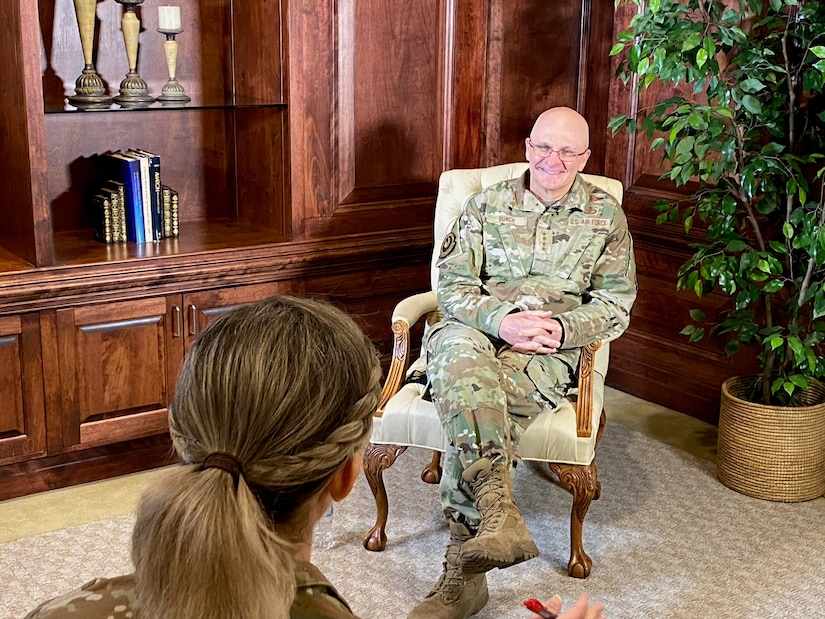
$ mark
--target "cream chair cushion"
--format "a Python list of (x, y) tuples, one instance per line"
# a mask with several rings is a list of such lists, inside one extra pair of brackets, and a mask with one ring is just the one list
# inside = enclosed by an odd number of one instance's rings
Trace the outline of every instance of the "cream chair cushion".
[[(573, 464), (590, 464), (594, 458), (596, 436), (603, 404), (604, 382), (609, 360), (609, 344), (604, 341), (595, 358), (591, 437), (577, 437), (575, 407), (568, 398), (554, 411), (548, 411), (539, 415), (523, 434), (519, 444), (519, 454), (522, 459)], [(449, 443), (433, 403), (422, 398), (425, 386), (413, 383), (404, 385), (387, 403), (382, 417), (375, 417), (371, 441), (375, 444), (390, 444), (421, 447), (445, 452)], [(514, 163), (479, 169), (457, 169), (444, 172), (439, 182), (434, 225), (434, 249), (431, 270), (433, 291), (437, 285), (436, 259), (443, 237), (451, 230), (469, 198), (484, 188), (501, 181), (518, 177), (527, 169), (528, 163)], [(402, 320), (411, 326), (428, 311), (437, 309), (436, 294), (431, 291), (403, 300), (396, 308), (391, 321)], [(583, 174), (584, 179), (605, 190), (621, 202), (624, 189), (619, 181), (603, 177)], [(408, 372), (423, 371), (427, 364), (423, 356), (415, 360)]]

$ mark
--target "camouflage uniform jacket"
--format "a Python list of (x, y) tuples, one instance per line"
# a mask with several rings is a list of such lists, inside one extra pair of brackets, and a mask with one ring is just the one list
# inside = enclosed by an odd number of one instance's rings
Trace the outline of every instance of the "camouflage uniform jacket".
[(612, 196), (577, 176), (568, 194), (548, 208), (529, 190), (529, 169), (521, 178), (504, 181), (483, 190), (469, 200), (461, 216), (443, 242), (439, 257), (438, 303), (446, 317), (455, 319), (496, 338), (503, 318), (513, 311), (533, 309), (551, 310), (564, 328), (563, 349), (578, 349), (595, 340), (613, 339), (622, 333), (629, 324), (631, 308), (636, 296), (636, 274), (632, 243), (623, 210)]
[[(132, 574), (110, 579), (97, 578), (85, 584), (79, 589), (46, 602), (27, 615), (25, 619), (139, 619), (140, 614), (136, 609), (135, 578)], [(310, 563), (298, 562), (295, 567), (295, 573), (297, 588), (290, 614), (291, 619), (357, 619), (347, 604), (316, 566)]]

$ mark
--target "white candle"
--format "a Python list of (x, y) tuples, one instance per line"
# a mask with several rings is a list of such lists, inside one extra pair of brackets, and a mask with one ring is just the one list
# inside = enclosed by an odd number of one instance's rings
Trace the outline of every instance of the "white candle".
[(158, 6), (159, 24), (159, 30), (181, 30), (181, 21), (180, 6)]

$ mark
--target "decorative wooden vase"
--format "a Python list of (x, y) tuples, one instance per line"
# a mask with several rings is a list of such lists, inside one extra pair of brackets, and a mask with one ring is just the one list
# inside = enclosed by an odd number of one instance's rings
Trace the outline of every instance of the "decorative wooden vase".
[(114, 0), (125, 7), (121, 21), (121, 25), (127, 56), (129, 71), (120, 85), (120, 94), (114, 97), (114, 101), (123, 107), (146, 107), (156, 100), (150, 96), (147, 84), (137, 72), (137, 66), (138, 44), (140, 28), (140, 22), (134, 8), (145, 0)]
[(183, 31), (180, 28), (175, 30), (158, 28), (158, 31), (166, 35), (166, 40), (164, 43), (164, 50), (167, 66), (169, 79), (162, 89), (162, 94), (156, 99), (166, 106), (173, 105), (182, 105), (190, 101), (190, 97), (186, 95), (184, 88), (176, 78), (176, 71), (178, 52), (178, 44), (175, 36)]
[(77, 18), (85, 66), (75, 85), (75, 95), (68, 98), (70, 104), (80, 109), (106, 109), (112, 104), (112, 97), (107, 94), (105, 85), (95, 69), (93, 62), (93, 56), (95, 21), (95, 16), (97, 0), (74, 0), (75, 11)]
[(807, 501), (825, 495), (825, 387), (818, 385), (811, 387), (805, 395), (805, 406), (797, 407), (768, 406), (747, 401), (742, 396), (751, 391), (757, 376), (741, 376), (728, 379), (722, 386), (718, 441), (717, 476), (724, 485), (741, 493), (761, 499), (789, 502)]

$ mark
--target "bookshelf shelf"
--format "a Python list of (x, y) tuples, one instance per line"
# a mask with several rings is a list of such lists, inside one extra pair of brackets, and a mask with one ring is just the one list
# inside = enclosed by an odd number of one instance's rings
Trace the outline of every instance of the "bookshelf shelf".
[[(182, 222), (180, 226), (180, 236), (149, 243), (119, 243), (107, 244), (92, 240), (92, 229), (84, 229), (55, 233), (55, 264), (60, 266), (98, 264), (153, 258), (159, 258), (232, 249), (246, 249), (285, 241), (283, 235), (273, 230), (254, 226), (227, 219), (207, 221)], [(0, 255), (0, 269), (4, 265)]]
[(287, 109), (287, 104), (283, 102), (271, 101), (262, 101), (245, 98), (237, 98), (233, 101), (229, 102), (222, 100), (205, 100), (195, 94), (190, 102), (183, 105), (165, 105), (159, 102), (155, 102), (144, 108), (124, 108), (114, 103), (107, 109), (86, 110), (75, 108), (65, 102), (61, 105), (57, 103), (48, 103), (44, 109), (44, 113), (48, 115), (59, 114), (77, 114), (94, 115), (99, 113), (118, 112), (173, 112), (187, 110), (222, 110), (245, 109)]

